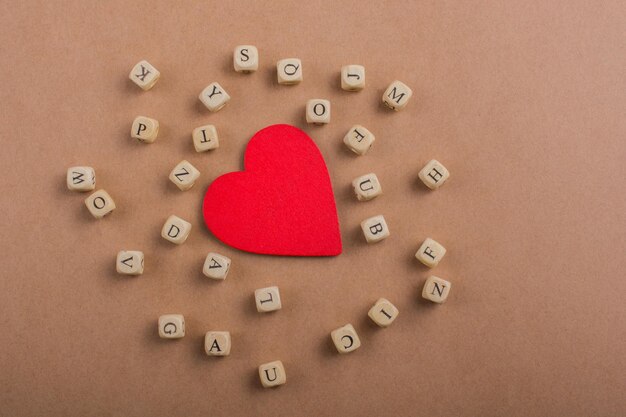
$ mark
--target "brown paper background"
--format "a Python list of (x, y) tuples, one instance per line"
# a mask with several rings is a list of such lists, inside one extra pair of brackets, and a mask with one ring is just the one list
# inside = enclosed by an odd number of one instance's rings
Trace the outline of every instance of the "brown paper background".
[[(620, 1), (444, 2), (319, 2), (289, 2), (1, 2), (0, 7), (0, 102), (2, 253), (0, 289), (0, 415), (5, 416), (558, 416), (617, 416), (626, 413), (625, 382), (626, 158), (625, 126), (626, 8)], [(338, 207), (345, 252), (336, 258), (289, 258), (248, 255), (221, 244), (203, 226), (199, 205), (207, 185), (220, 174), (242, 168), (243, 149), (256, 130), (282, 121), (304, 128), (320, 147), (330, 170)], [(119, 210), (99, 222), (89, 216), (81, 194), (65, 190), (65, 170), (76, 163), (96, 167), (98, 187), (111, 192)], [(420, 288), (430, 272), (412, 257), (427, 235), (442, 241), (450, 251), (433, 273), (454, 283), (447, 304), (436, 306), (420, 300)], [(411, 86), (415, 94), (406, 110), (397, 114), (382, 107), (379, 98), (388, 83), (397, 78)], [(378, 138), (368, 155), (355, 158), (340, 141), (353, 123), (365, 124)], [(117, 275), (113, 266), (118, 249), (142, 249), (146, 255), (146, 273), (134, 279)], [(434, 156), (451, 170), (451, 180), (437, 192), (427, 191), (416, 177), (421, 166)], [(178, 248), (160, 238), (161, 223), (173, 212), (194, 223), (189, 241)], [(201, 340), (207, 330), (230, 330), (233, 338), (232, 356), (220, 360), (204, 356)], [(232, 48), (241, 43), (253, 43), (260, 49), (260, 70), (250, 76), (232, 71)], [(340, 357), (330, 342), (329, 331), (351, 321), (364, 343), (357, 352)], [(143, 145), (128, 138), (131, 121), (139, 113), (157, 118), (163, 127), (155, 144)], [(379, 175), (385, 195), (361, 204), (350, 194), (351, 179), (371, 171)], [(365, 315), (371, 304), (382, 295), (397, 305), (401, 315), (389, 329), (376, 329)], [(182, 193), (166, 179), (171, 168), (185, 157), (203, 172), (194, 189)], [(158, 315), (179, 312), (186, 316), (187, 336), (179, 341), (160, 341), (155, 328)], [(382, 243), (368, 246), (360, 233), (359, 221), (378, 213), (386, 216), (393, 236)], [(133, 65), (145, 57), (162, 72), (155, 89), (144, 93), (126, 78)], [(209, 249), (233, 257), (232, 270), (225, 282), (211, 282), (200, 271)], [(257, 365), (280, 358), (286, 366), (288, 384), (274, 391), (260, 388)], [(273, 284), (281, 287), (283, 310), (263, 316), (254, 310), (253, 289)], [(291, 87), (276, 85), (275, 61), (292, 56), (303, 60), (304, 83)], [(196, 96), (211, 81), (219, 81), (233, 97), (227, 108), (211, 115)], [(216, 124), (222, 145), (213, 153), (195, 154), (190, 130), (204, 123)], [(332, 124), (315, 128), (304, 123), (304, 104), (310, 98), (329, 98), (332, 103)], [(339, 89), (339, 67), (352, 62), (366, 66), (367, 88), (352, 94)]]

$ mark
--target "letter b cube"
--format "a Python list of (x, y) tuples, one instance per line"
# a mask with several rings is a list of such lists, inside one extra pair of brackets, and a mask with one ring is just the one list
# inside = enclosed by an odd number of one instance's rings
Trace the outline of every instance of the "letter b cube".
[(383, 216), (381, 215), (369, 218), (365, 220), (361, 223), (361, 227), (367, 242), (370, 243), (375, 243), (383, 240), (390, 236), (390, 232), (388, 227)]

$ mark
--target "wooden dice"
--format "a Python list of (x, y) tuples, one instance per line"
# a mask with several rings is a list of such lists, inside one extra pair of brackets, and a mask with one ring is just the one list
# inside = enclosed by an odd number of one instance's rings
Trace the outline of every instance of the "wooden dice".
[(258, 312), (263, 313), (279, 310), (282, 306), (279, 289), (275, 286), (259, 289), (255, 290), (255, 297), (256, 307)]
[(224, 280), (226, 277), (229, 271), (231, 263), (231, 259), (227, 257), (214, 252), (210, 252), (207, 256), (204, 263), (203, 270), (203, 274), (208, 277), (213, 279), (220, 280)]
[(181, 338), (185, 336), (185, 321), (183, 315), (179, 314), (167, 314), (159, 317), (158, 322), (158, 330), (160, 338), (169, 339), (177, 339)]
[(157, 138), (159, 130), (159, 122), (155, 119), (150, 118), (145, 116), (139, 116), (134, 119), (131, 128), (131, 137), (145, 143), (153, 143)]
[(174, 183), (179, 189), (183, 191), (191, 188), (199, 177), (200, 173), (192, 164), (185, 160), (179, 162), (170, 173), (169, 176), (170, 181)]
[(234, 48), (233, 61), (234, 68), (236, 72), (245, 73), (255, 72), (258, 68), (259, 62), (259, 56), (258, 51), (256, 47), (251, 45), (240, 45)]
[(86, 166), (77, 166), (75, 167), (68, 168), (66, 178), (66, 183), (69, 190), (82, 192), (95, 190), (96, 180), (95, 171), (92, 167)]
[(277, 360), (272, 362), (266, 363), (259, 366), (258, 370), (260, 379), (262, 386), (266, 388), (270, 388), (285, 384), (286, 382), (286, 376), (285, 369), (281, 361)]
[(193, 130), (192, 135), (193, 142), (196, 152), (204, 152), (215, 149), (219, 148), (219, 143), (217, 131), (214, 125), (204, 125), (206, 126), (201, 126)]
[(199, 98), (202, 103), (212, 112), (217, 112), (227, 104), (230, 99), (229, 95), (219, 83), (215, 82), (210, 84), (200, 93)]
[(121, 274), (128, 275), (139, 275), (143, 273), (144, 269), (144, 256), (143, 252), (139, 251), (129, 251), (123, 250), (118, 252), (116, 260), (116, 271)]
[(312, 99), (307, 101), (306, 108), (306, 119), (307, 123), (318, 124), (327, 124), (330, 122), (331, 112), (331, 108), (330, 101), (323, 99)]
[(190, 234), (191, 228), (191, 224), (178, 216), (172, 215), (166, 221), (163, 227), (162, 226), (161, 236), (165, 239), (175, 244), (179, 245), (185, 242)]
[(342, 67), (341, 74), (341, 89), (348, 91), (357, 91), (362, 90), (365, 86), (365, 68), (360, 65), (347, 65)]
[(155, 85), (158, 80), (160, 76), (160, 72), (146, 60), (142, 60), (136, 64), (130, 72), (129, 77), (134, 83), (145, 91), (149, 90)]
[(441, 260), (444, 256), (446, 252), (445, 247), (433, 239), (428, 237), (422, 244), (414, 256), (425, 265), (431, 268), (435, 267)]
[(292, 85), (300, 83), (303, 79), (302, 62), (297, 58), (286, 58), (288, 59), (283, 59), (277, 62), (277, 75), (278, 83), (284, 85)]
[(387, 107), (396, 111), (399, 111), (405, 108), (413, 93), (411, 89), (405, 84), (401, 82), (396, 80), (391, 83), (385, 91), (382, 97), (382, 101)]
[(427, 278), (422, 291), (422, 297), (436, 303), (440, 304), (446, 301), (451, 287), (451, 283), (445, 280), (435, 276), (431, 276)]
[(433, 159), (428, 162), (420, 171), (418, 175), (421, 180), (426, 186), (432, 190), (435, 190), (445, 183), (445, 181), (449, 178), (450, 174), (446, 167), (437, 160)]
[(382, 215), (378, 215), (367, 219), (362, 222), (361, 225), (362, 230), (368, 244), (369, 243), (374, 243), (379, 242), (385, 239), (390, 236), (390, 232), (385, 220)]
[(371, 308), (368, 313), (368, 315), (372, 321), (381, 327), (387, 327), (395, 320), (399, 313), (398, 309), (390, 302), (384, 298), (379, 298), (376, 302)]
[(375, 136), (367, 129), (360, 125), (353, 125), (350, 129), (346, 134), (343, 139), (344, 144), (353, 152), (359, 155), (365, 155), (372, 146), (375, 140)]
[(342, 354), (352, 352), (360, 347), (361, 343), (359, 338), (354, 328), (351, 324), (347, 324), (344, 326), (336, 329), (331, 332), (331, 337), (334, 344), (338, 352)]
[(109, 194), (104, 190), (100, 189), (89, 196), (85, 199), (85, 204), (90, 213), (96, 218), (99, 219), (109, 214), (116, 209), (115, 203)]
[(372, 199), (382, 194), (382, 189), (379, 181), (377, 177), (374, 173), (370, 173), (359, 177), (353, 180), (352, 185), (356, 196), (359, 201), (367, 201)]
[(208, 356), (229, 356), (231, 349), (231, 334), (227, 331), (210, 331), (205, 334), (204, 344), (205, 352)]

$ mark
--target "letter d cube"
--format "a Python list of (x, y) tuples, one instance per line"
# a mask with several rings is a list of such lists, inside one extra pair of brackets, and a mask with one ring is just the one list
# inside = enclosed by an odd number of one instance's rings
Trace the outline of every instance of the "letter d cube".
[(179, 245), (185, 242), (189, 235), (191, 228), (191, 224), (188, 222), (174, 215), (173, 215), (168, 218), (163, 227), (161, 232), (161, 236), (165, 239), (171, 242)]

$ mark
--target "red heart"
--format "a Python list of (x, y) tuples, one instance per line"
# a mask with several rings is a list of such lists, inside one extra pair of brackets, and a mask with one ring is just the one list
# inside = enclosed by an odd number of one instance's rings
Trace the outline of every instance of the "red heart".
[(223, 242), (240, 250), (262, 254), (300, 256), (333, 256), (341, 253), (342, 247), (335, 201), (327, 168), (319, 149), (306, 133), (290, 125), (281, 124), (267, 127), (256, 133), (249, 142), (244, 157), (244, 171), (228, 173), (219, 177), (210, 184), (204, 198), (203, 207), (204, 221), (211, 232)]

